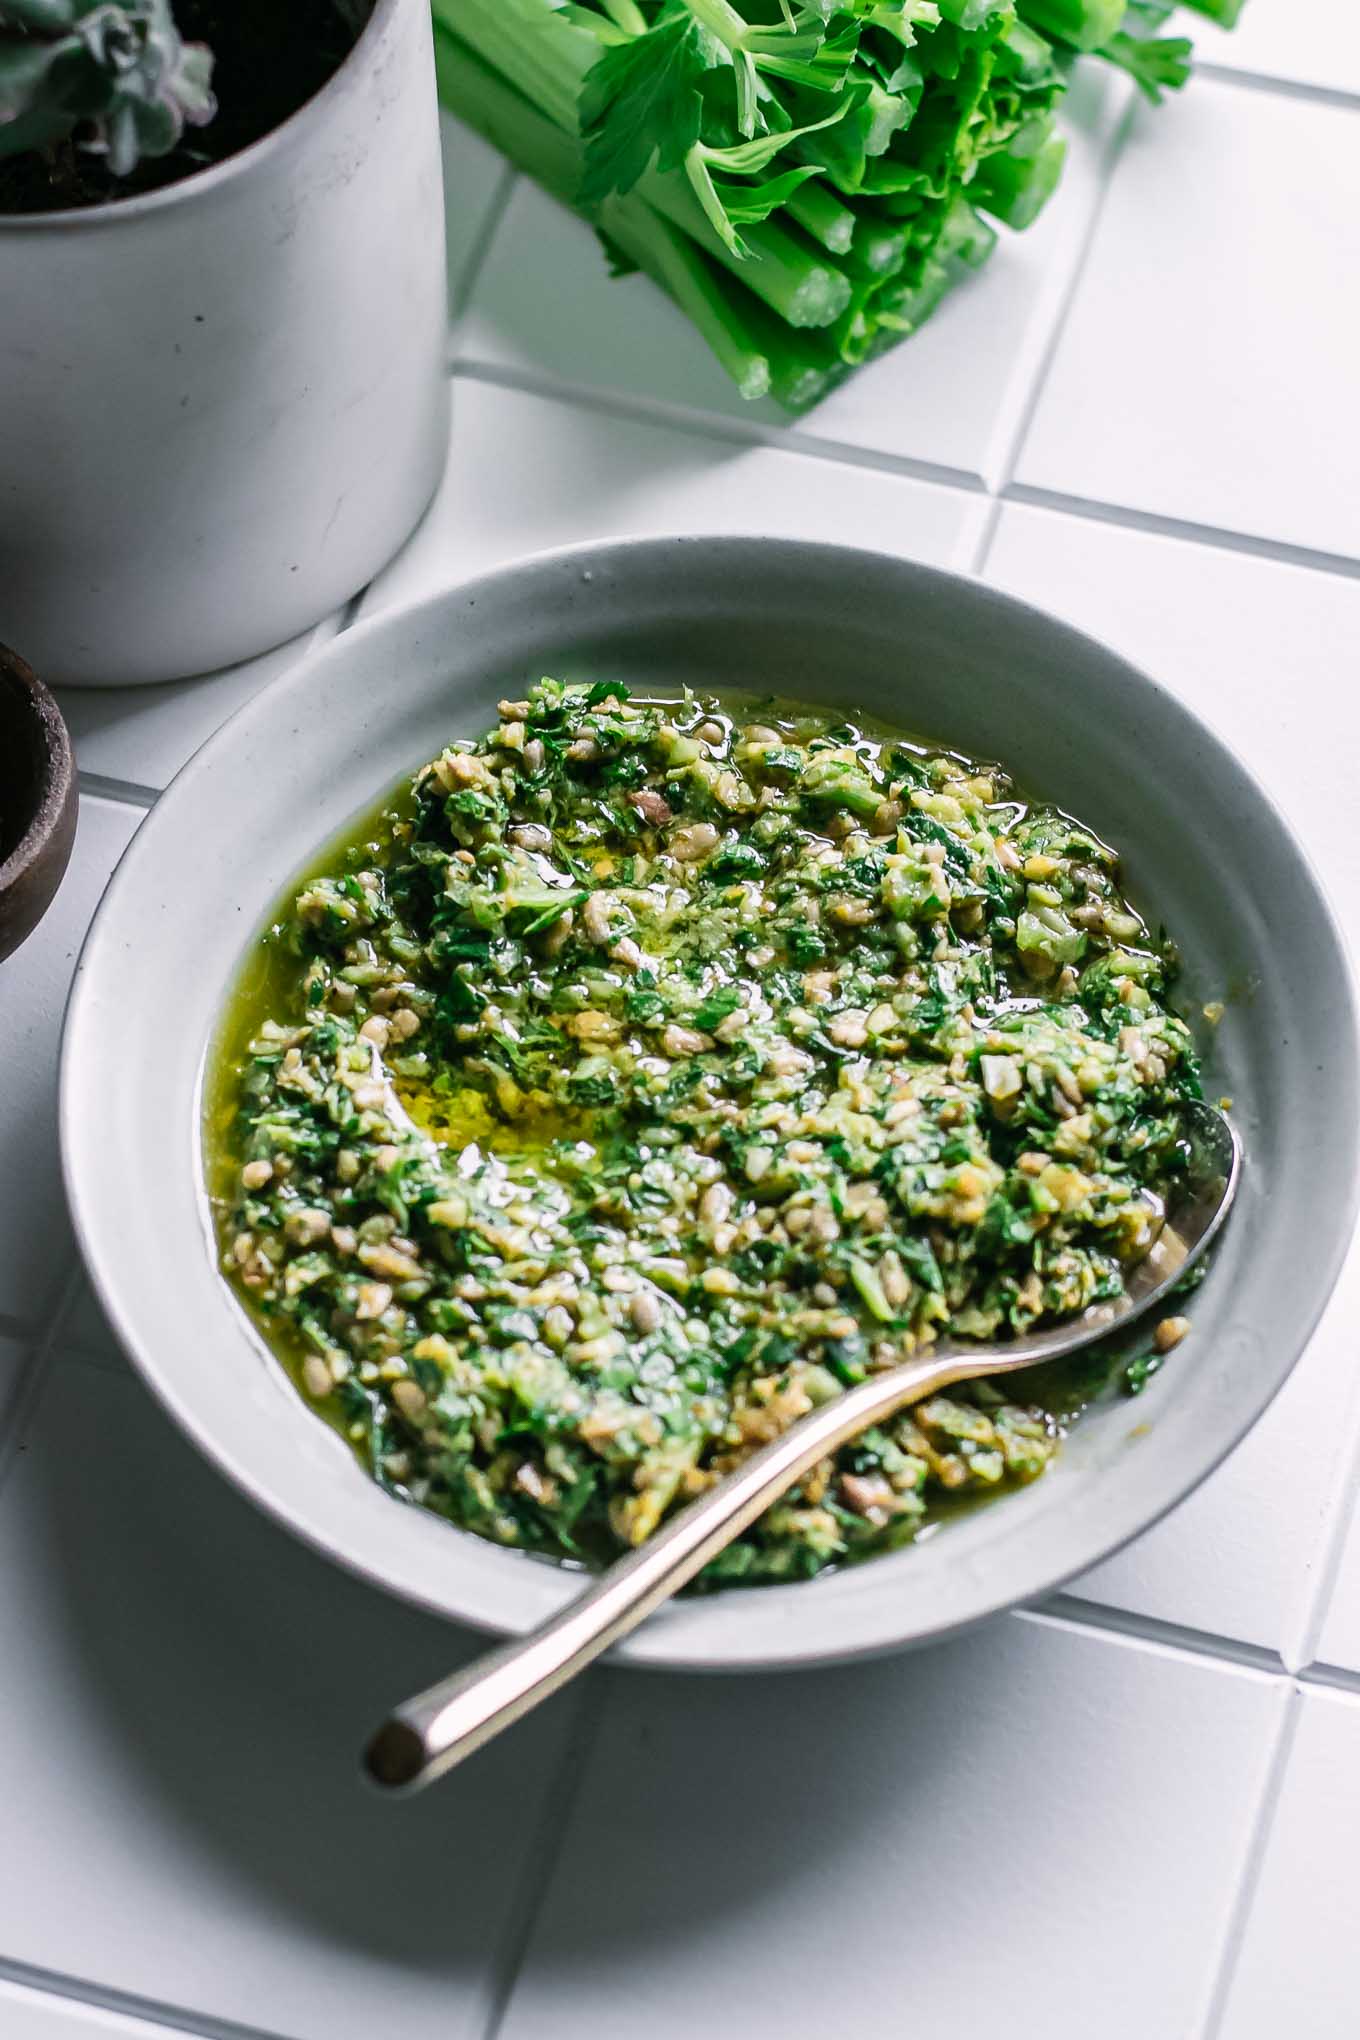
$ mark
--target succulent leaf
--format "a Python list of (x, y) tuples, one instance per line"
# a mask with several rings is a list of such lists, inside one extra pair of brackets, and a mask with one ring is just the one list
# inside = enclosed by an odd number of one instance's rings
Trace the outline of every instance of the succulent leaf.
[(113, 175), (127, 177), (143, 159), (167, 155), (180, 141), (185, 125), (205, 125), (217, 110), (211, 89), (212, 55), (205, 45), (183, 42), (167, 0), (0, 0), (0, 156), (51, 146), (71, 136), (86, 150), (105, 156)]

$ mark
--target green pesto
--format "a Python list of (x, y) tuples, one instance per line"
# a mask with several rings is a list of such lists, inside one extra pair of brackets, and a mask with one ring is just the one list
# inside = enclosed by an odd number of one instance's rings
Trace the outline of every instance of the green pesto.
[[(224, 1268), (305, 1393), (392, 1491), (504, 1544), (594, 1563), (648, 1536), (665, 1515), (811, 1407), (944, 1335), (999, 1340), (1121, 1294), (1125, 1269), (1151, 1245), (1186, 1161), (1180, 1109), (1199, 1089), (1191, 1036), (1165, 1000), (1175, 961), (1122, 895), (1116, 854), (1065, 813), (1024, 801), (1001, 770), (787, 704), (635, 701), (613, 683), (575, 689), (545, 680), (482, 742), (452, 745), (292, 895), (248, 964), (209, 1078), (207, 1141)], [(709, 1568), (707, 1581), (790, 1579), (907, 1542), (945, 1511), (1039, 1476), (1089, 1381), (1034, 1374), (1012, 1402), (984, 1382), (920, 1406), (830, 1459)]]

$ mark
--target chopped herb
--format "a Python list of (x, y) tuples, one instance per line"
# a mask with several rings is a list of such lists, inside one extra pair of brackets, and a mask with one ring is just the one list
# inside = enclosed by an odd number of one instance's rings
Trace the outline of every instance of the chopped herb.
[[(291, 898), (263, 942), (216, 1085), (222, 1263), (307, 1394), (392, 1492), (498, 1542), (597, 1561), (646, 1538), (668, 1512), (817, 1403), (944, 1336), (1000, 1341), (1120, 1294), (1125, 1269), (1149, 1248), (1184, 1164), (1181, 1108), (1200, 1088), (1190, 1032), (1165, 1001), (1175, 955), (1122, 897), (1116, 855), (1068, 815), (1021, 799), (1002, 771), (773, 702), (747, 723), (718, 701), (641, 702), (609, 680), (585, 689), (542, 680), (484, 742), (453, 746)], [(1060, 1441), (1062, 1407), (1012, 1404), (985, 1382), (902, 1415), (813, 1474), (710, 1568), (706, 1583), (793, 1579), (909, 1541), (948, 1496), (992, 1494), (1039, 1476)], [(1136, 1394), (1161, 1360), (1154, 1352), (1124, 1369)]]

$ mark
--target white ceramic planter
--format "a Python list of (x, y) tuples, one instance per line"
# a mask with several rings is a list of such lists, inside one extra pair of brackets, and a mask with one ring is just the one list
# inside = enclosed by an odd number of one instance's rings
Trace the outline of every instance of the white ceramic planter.
[(430, 22), (426, 0), (379, 0), (373, 18), (342, 69), (290, 121), (238, 156), (168, 189), (115, 205), (46, 216), (0, 217), (0, 630), (48, 680), (91, 686), (147, 682), (209, 670), (256, 653), (305, 629), (365, 584), (405, 539), (434, 492), (447, 451), (446, 314), (442, 185)]

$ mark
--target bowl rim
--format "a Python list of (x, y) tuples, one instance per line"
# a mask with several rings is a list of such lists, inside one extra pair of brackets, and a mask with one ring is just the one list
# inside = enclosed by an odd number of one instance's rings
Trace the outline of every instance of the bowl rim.
[[(457, 1594), (437, 1593), (394, 1573), (380, 1555), (343, 1548), (300, 1518), (300, 1505), (275, 1492), (187, 1409), (173, 1378), (145, 1351), (96, 1250), (97, 1214), (86, 1207), (76, 1106), (82, 1014), (102, 945), (138, 865), (154, 853), (157, 816), (172, 798), (181, 804), (262, 704), (300, 701), (320, 668), (349, 662), (368, 645), (430, 623), (447, 630), (452, 609), (513, 594), (526, 578), (585, 573), (676, 561), (681, 550), (748, 554), (754, 559), (837, 561), (841, 570), (916, 577), (1001, 619), (1021, 614), (1057, 638), (1079, 643), (1153, 699), (1162, 715), (1207, 746), (1216, 771), (1239, 783), (1277, 832), (1278, 843), (1306, 884), (1337, 963), (1344, 1060), (1336, 1080), (1352, 1122), (1360, 1111), (1360, 1013), (1348, 948), (1325, 885), (1274, 798), (1215, 728), (1176, 694), (1097, 637), (1032, 603), (971, 576), (881, 550), (818, 540), (702, 533), (595, 540), (537, 551), (363, 621), (307, 654), (265, 691), (242, 704), (187, 760), (123, 854), (87, 933), (67, 1000), (60, 1061), (60, 1127), (63, 1176), (74, 1229), (87, 1272), (122, 1347), (177, 1426), (234, 1486), (291, 1535), (369, 1583), (458, 1625), (492, 1635), (524, 1633), (533, 1623), (516, 1614), (454, 1604)], [(819, 1641), (816, 1620), (807, 1624), (812, 1639), (751, 1646), (739, 1636), (666, 1643), (655, 1620), (613, 1650), (610, 1662), (643, 1668), (705, 1672), (779, 1671), (867, 1658), (943, 1640), (1003, 1611), (1044, 1598), (1105, 1560), (1160, 1521), (1223, 1462), (1267, 1409), (1301, 1357), (1332, 1294), (1353, 1240), (1360, 1201), (1360, 1143), (1346, 1152), (1344, 1189), (1333, 1208), (1338, 1216), (1312, 1296), (1298, 1314), (1285, 1351), (1260, 1368), (1250, 1390), (1195, 1456), (1194, 1471), (1165, 1485), (1150, 1506), (1141, 1501), (1027, 1586), (1002, 1585), (973, 1596), (965, 1611), (914, 1633), (894, 1632), (879, 1619), (834, 1642)], [(817, 1587), (817, 1580), (749, 1589), (731, 1588), (696, 1606), (714, 1610), (788, 1601)], [(569, 1584), (575, 1574), (478, 1541), (506, 1567), (529, 1567)], [(890, 1560), (880, 1559), (837, 1575), (864, 1581)], [(442, 1536), (452, 1527), (428, 1517)]]
[(23, 831), (0, 865), (0, 895), (7, 891), (23, 877), (58, 834), (75, 786), (75, 762), (69, 731), (54, 695), (19, 653), (0, 642), (0, 697), (9, 692), (13, 682), (13, 698), (27, 700), (29, 724), (43, 739), (44, 760), (41, 775), (31, 790), (32, 799)]

